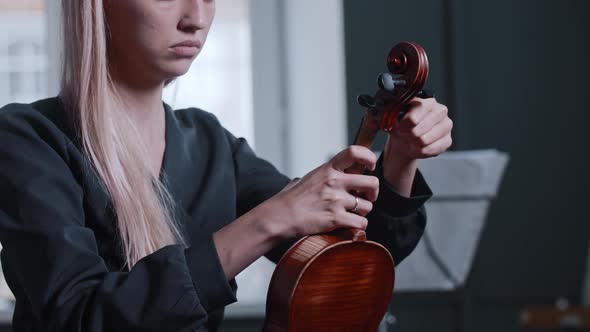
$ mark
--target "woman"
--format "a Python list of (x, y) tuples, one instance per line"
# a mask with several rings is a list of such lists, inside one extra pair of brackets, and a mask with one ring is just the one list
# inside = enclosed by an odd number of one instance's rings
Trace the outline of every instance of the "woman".
[[(0, 240), (3, 246), (2, 263), (7, 280), (17, 300), (13, 322), (14, 331), (172, 331), (217, 330), (225, 306), (235, 301), (235, 276), (256, 259), (264, 255), (276, 262), (296, 238), (341, 227), (366, 228), (369, 238), (381, 242), (391, 251), (397, 264), (414, 249), (423, 231), (426, 217), (422, 205), (431, 193), (416, 168), (416, 159), (438, 155), (451, 145), (451, 123), (445, 107), (432, 100), (416, 100), (395, 134), (389, 138), (383, 155), (379, 162), (371, 151), (354, 145), (288, 186), (289, 179), (254, 154), (245, 140), (236, 138), (221, 126), (213, 115), (197, 109), (172, 110), (162, 102), (162, 89), (168, 82), (185, 73), (203, 46), (215, 12), (214, 0), (64, 0), (65, 64), (61, 96), (29, 104), (7, 105), (0, 112)], [(342, 171), (354, 163), (365, 164), (371, 172), (365, 175), (348, 175)]]

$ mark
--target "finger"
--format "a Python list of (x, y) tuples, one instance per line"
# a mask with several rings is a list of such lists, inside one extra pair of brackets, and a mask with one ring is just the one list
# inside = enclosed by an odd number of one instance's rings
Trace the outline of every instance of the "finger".
[(428, 113), (428, 109), (426, 106), (426, 101), (419, 98), (415, 98), (407, 104), (409, 108), (408, 112), (405, 114), (399, 123), (398, 128), (398, 133), (410, 133), (413, 128), (417, 126)]
[(376, 200), (378, 196), (379, 190), (379, 180), (377, 177), (368, 175), (347, 174), (342, 178), (342, 183), (348, 192), (357, 192), (359, 196), (364, 198), (372, 202)]
[(338, 215), (337, 220), (337, 228), (356, 228), (364, 230), (366, 229), (368, 223), (367, 219), (363, 216), (354, 213), (344, 212)]
[(437, 124), (447, 117), (448, 111), (446, 107), (442, 105), (440, 105), (433, 110), (429, 111), (427, 115), (410, 131), (415, 137), (419, 137), (423, 135), (429, 131)]
[(447, 117), (444, 118), (427, 132), (420, 136), (419, 137), (420, 144), (423, 146), (427, 146), (433, 143), (450, 134), (453, 126), (453, 122)]
[(331, 163), (332, 167), (339, 171), (343, 171), (348, 168), (358, 163), (359, 164), (363, 165), (370, 170), (374, 170), (377, 159), (376, 155), (372, 151), (365, 147), (357, 145), (351, 145), (346, 149), (340, 152), (332, 158)]
[(347, 201), (351, 202), (346, 209), (347, 212), (356, 214), (362, 216), (366, 216), (372, 210), (373, 206), (372, 202), (369, 201), (360, 197), (348, 194)]
[(422, 148), (421, 151), (422, 157), (425, 158), (436, 156), (447, 150), (452, 144), (452, 139), (450, 134), (446, 136), (427, 146)]

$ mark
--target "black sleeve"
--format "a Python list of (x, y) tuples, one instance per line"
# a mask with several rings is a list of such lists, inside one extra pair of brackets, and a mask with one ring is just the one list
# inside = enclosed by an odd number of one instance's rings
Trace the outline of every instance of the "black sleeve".
[[(237, 205), (238, 217), (251, 209), (280, 192), (290, 181), (288, 177), (278, 171), (272, 164), (256, 155), (244, 138), (237, 138), (226, 130), (226, 135), (232, 150), (234, 163), (238, 197), (237, 198)], [(268, 252), (265, 257), (276, 263), (279, 261), (285, 251), (293, 244), (295, 240), (291, 241), (287, 241)]]
[(367, 216), (368, 224), (366, 232), (368, 239), (382, 244), (390, 251), (396, 265), (411, 253), (417, 245), (423, 234), (426, 226), (426, 211), (423, 204), (433, 195), (419, 169), (416, 173), (409, 198), (401, 196), (384, 178), (382, 164), (384, 155), (380, 156), (374, 172), (366, 172), (379, 178), (380, 186), (378, 199), (374, 202), (373, 209)]
[(68, 166), (67, 145), (71, 144), (61, 132), (35, 110), (28, 110), (23, 106), (15, 106), (0, 110), (0, 240), (3, 246), (1, 257), (6, 278), (20, 305), (28, 308), (48, 331), (194, 331), (206, 321), (209, 312), (236, 301), (235, 294), (224, 275), (212, 238), (188, 249), (175, 245), (167, 246), (141, 260), (128, 272), (110, 272), (98, 253), (96, 240), (93, 231), (86, 227), (83, 205), (84, 192)]

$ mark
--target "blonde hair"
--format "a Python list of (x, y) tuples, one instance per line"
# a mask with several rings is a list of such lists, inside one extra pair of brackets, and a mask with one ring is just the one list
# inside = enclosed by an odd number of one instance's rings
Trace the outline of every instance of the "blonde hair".
[(73, 115), (81, 137), (86, 155), (99, 176), (106, 191), (110, 194), (117, 219), (117, 228), (124, 252), (126, 265), (130, 269), (142, 258), (169, 244), (184, 243), (179, 227), (175, 222), (173, 201), (162, 182), (149, 171), (147, 149), (136, 126), (124, 110), (122, 103), (110, 74), (107, 53), (107, 27), (104, 10), (103, 0), (63, 0), (64, 62), (61, 97)]

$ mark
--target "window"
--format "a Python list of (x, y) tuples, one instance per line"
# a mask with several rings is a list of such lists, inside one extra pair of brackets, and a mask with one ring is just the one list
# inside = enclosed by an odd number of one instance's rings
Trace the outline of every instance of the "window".
[(45, 29), (45, 11), (44, 0), (0, 0), (0, 31), (9, 32), (0, 34), (0, 104), (4, 105), (10, 102), (30, 102), (47, 96), (47, 82), (48, 60)]
[[(225, 126), (237, 136), (246, 137), (250, 143), (254, 144), (252, 108), (251, 66), (250, 53), (249, 0), (244, 0), (217, 2), (217, 14), (207, 42), (202, 52), (186, 75), (178, 79), (165, 89), (164, 100), (175, 108), (198, 107), (215, 114)], [(46, 31), (46, 15), (45, 0), (0, 0), (0, 31), (11, 31), (0, 35), (0, 105), (12, 102), (29, 102), (46, 97), (58, 91), (48, 91), (48, 76), (49, 66)], [(55, 42), (60, 43), (56, 35)], [(54, 31), (60, 33), (59, 28)]]

